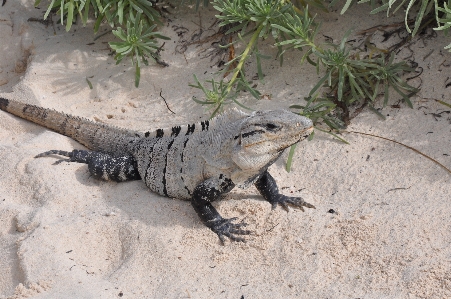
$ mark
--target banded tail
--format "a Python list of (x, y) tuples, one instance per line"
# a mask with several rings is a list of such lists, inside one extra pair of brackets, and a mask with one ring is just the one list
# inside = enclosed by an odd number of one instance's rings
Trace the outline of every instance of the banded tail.
[(127, 152), (127, 144), (131, 141), (141, 137), (143, 134), (135, 131), (123, 129), (110, 125), (94, 122), (85, 118), (74, 116), (53, 110), (23, 103), (13, 100), (6, 99), (0, 97), (0, 109), (19, 117), (32, 122), (69, 137), (77, 141), (85, 146), (90, 150), (114, 153), (123, 153)]

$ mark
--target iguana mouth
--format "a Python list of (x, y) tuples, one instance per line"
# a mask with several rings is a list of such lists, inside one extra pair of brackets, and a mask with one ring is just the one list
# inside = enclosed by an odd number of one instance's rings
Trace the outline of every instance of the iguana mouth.
[[(299, 141), (300, 141), (308, 137), (313, 131), (313, 126), (308, 128), (307, 128), (303, 130), (297, 134), (296, 135), (300, 134)], [(308, 133), (306, 134), (304, 136), (304, 133)]]
[[(291, 137), (299, 135), (299, 139), (295, 142), (292, 143), (295, 144), (305, 139), (310, 135), (313, 130), (313, 126), (300, 131), (302, 132), (296, 132), (298, 133), (288, 136)], [(271, 141), (278, 139), (278, 136), (272, 138), (268, 138), (262, 141), (257, 142), (250, 144), (245, 145), (244, 147), (247, 148), (266, 142)], [(291, 145), (287, 146), (282, 149), (279, 150), (283, 150)], [(308, 134), (304, 135), (305, 132), (308, 132)]]

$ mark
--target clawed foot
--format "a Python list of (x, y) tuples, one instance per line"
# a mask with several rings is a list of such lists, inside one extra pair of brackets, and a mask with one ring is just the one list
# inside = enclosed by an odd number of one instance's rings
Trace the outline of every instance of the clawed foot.
[(234, 218), (226, 219), (224, 218), (212, 220), (211, 223), (207, 223), (207, 225), (211, 230), (217, 234), (223, 246), (225, 241), (225, 237), (228, 237), (231, 241), (240, 242), (245, 242), (245, 238), (234, 236), (237, 235), (248, 235), (252, 232), (248, 230), (243, 230), (240, 228), (247, 226), (247, 223), (243, 223), (243, 222), (235, 224), (236, 223), (231, 223), (237, 219), (235, 216)]
[(306, 202), (300, 197), (291, 197), (280, 194), (278, 194), (278, 195), (271, 199), (272, 208), (273, 210), (278, 206), (276, 205), (281, 205), (287, 212), (289, 211), (288, 206), (289, 205), (290, 205), (295, 208), (297, 208), (304, 212), (304, 207), (317, 209), (313, 205)]

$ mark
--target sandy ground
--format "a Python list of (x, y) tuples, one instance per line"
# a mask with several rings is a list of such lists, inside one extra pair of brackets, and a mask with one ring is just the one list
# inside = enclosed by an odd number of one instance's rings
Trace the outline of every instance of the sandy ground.
[[(114, 183), (97, 181), (90, 176), (85, 165), (63, 163), (55, 167), (53, 158), (33, 159), (36, 154), (52, 149), (70, 150), (83, 147), (70, 139), (0, 111), (0, 298), (366, 298), (451, 298), (451, 174), (414, 152), (391, 142), (359, 135), (343, 135), (351, 143), (347, 146), (319, 132), (313, 141), (298, 145), (291, 174), (284, 170), (286, 155), (269, 169), (285, 194), (299, 194), (318, 208), (305, 211), (277, 209), (273, 212), (253, 188), (246, 191), (237, 190), (215, 205), (223, 216), (245, 218), (254, 233), (246, 243), (231, 243), (221, 246), (216, 236), (202, 224), (188, 202), (164, 198), (149, 191), (142, 182)], [(4, 96), (127, 128), (145, 130), (192, 122), (209, 116), (207, 112), (190, 98), (200, 92), (188, 86), (194, 73), (206, 80), (217, 70), (216, 63), (205, 57), (209, 44), (189, 47), (183, 56), (174, 52), (181, 39), (187, 39), (199, 29), (199, 14), (192, 9), (172, 12), (161, 31), (172, 38), (162, 55), (170, 67), (150, 66), (143, 69), (140, 89), (134, 88), (133, 70), (128, 60), (116, 66), (106, 44), (107, 35), (94, 42), (91, 28), (74, 27), (74, 31), (66, 33), (61, 25), (49, 26), (25, 21), (30, 17), (42, 17), (43, 10), (33, 8), (32, 1), (8, 1), (0, 10), (0, 91)], [(451, 168), (451, 129), (449, 112), (435, 116), (431, 114), (449, 110), (432, 99), (450, 101), (451, 53), (441, 50), (449, 40), (440, 35), (435, 39), (423, 38), (411, 45), (414, 60), (425, 70), (420, 77), (409, 82), (417, 86), (422, 82), (422, 90), (414, 100), (414, 109), (388, 107), (381, 111), (388, 118), (384, 122), (366, 110), (354, 119), (349, 129), (384, 136), (412, 146)], [(288, 107), (306, 96), (319, 77), (310, 65), (299, 66), (299, 52), (286, 55), (284, 68), (279, 68), (276, 60), (264, 61), (265, 84), (259, 83), (259, 89), (271, 97), (257, 101), (243, 95), (243, 102), (256, 109)], [(383, 23), (397, 22), (382, 15), (369, 16), (367, 6), (356, 6), (341, 18), (336, 11), (319, 17), (323, 22), (322, 33), (338, 40), (348, 28), (364, 29)], [(202, 26), (206, 29), (212, 24), (214, 12), (211, 8), (201, 11)], [(160, 90), (175, 114), (170, 113), (159, 94)], [(179, 37), (177, 26), (185, 26), (189, 31)], [(277, 49), (262, 46), (266, 54), (274, 55)], [(397, 56), (408, 58), (412, 53), (406, 48)], [(89, 89), (86, 77), (93, 83), (93, 90)]]

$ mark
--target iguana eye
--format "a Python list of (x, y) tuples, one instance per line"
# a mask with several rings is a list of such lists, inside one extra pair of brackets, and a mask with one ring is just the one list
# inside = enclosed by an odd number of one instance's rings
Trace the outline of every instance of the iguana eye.
[(272, 130), (276, 129), (277, 127), (277, 126), (271, 123), (267, 123), (266, 126), (267, 129)]

